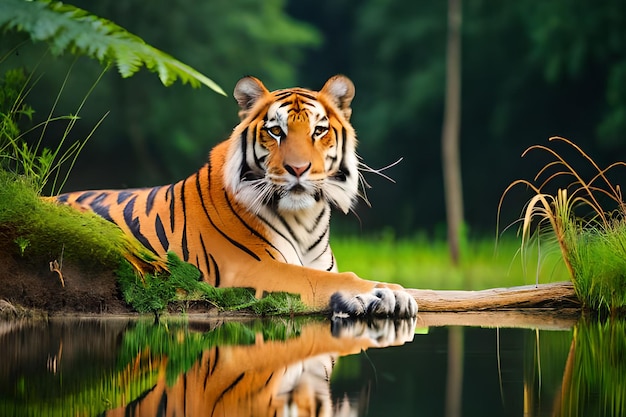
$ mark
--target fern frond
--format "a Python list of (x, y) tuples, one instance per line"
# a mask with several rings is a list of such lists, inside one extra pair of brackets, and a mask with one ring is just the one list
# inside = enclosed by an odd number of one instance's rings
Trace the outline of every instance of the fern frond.
[(169, 55), (147, 44), (139, 37), (110, 21), (96, 16), (82, 9), (61, 2), (42, 0), (35, 1), (19, 0), (1, 0), (0, 5), (0, 28), (4, 31), (14, 30), (27, 33), (33, 42), (44, 41), (50, 45), (53, 54), (59, 55), (67, 51), (75, 55), (84, 55), (97, 60), (106, 65), (113, 63), (123, 78), (130, 77), (143, 67), (157, 74), (164, 85), (168, 86), (177, 80), (195, 87), (203, 84), (222, 95), (226, 95), (219, 85), (193, 68), (175, 59)]

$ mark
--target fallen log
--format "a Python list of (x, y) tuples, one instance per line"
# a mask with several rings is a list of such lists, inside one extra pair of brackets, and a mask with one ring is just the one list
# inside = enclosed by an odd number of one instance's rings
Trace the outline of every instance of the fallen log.
[(490, 289), (475, 291), (443, 290), (428, 290), (408, 289), (407, 291), (414, 297), (418, 304), (420, 312), (458, 312), (481, 311), (492, 311), (508, 309), (558, 308), (578, 308), (580, 305), (571, 282), (559, 282), (555, 283)]

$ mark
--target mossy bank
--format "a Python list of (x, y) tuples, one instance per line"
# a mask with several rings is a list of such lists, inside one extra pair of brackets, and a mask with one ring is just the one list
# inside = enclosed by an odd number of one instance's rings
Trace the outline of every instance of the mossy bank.
[[(263, 300), (256, 300), (251, 291), (244, 289), (215, 289), (200, 281), (199, 271), (192, 266), (181, 261), (173, 255), (169, 255), (167, 264), (160, 261), (127, 236), (116, 226), (90, 212), (83, 213), (41, 198), (26, 179), (0, 170), (0, 299), (5, 307), (0, 310), (9, 315), (15, 311), (34, 310), (49, 314), (114, 314), (178, 312), (201, 311), (215, 314), (234, 311), (259, 315), (290, 314), (305, 312), (297, 296), (275, 293)], [(131, 264), (142, 268), (146, 273), (141, 276)]]

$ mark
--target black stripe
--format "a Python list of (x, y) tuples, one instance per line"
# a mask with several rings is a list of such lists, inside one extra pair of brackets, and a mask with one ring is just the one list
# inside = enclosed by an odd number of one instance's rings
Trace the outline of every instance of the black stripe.
[[(224, 197), (227, 203), (229, 208), (235, 216), (241, 223), (243, 225), (255, 236), (262, 240), (264, 243), (280, 253), (277, 247), (258, 231), (245, 222), (243, 218), (239, 214), (233, 205), (231, 200), (226, 190), (224, 193)], [(286, 259), (283, 254), (283, 259), (287, 260)]]
[[(212, 366), (211, 367), (209, 373), (208, 371), (208, 375), (212, 375), (214, 373), (217, 366), (218, 362), (220, 358), (220, 351), (219, 347), (216, 347), (215, 350), (214, 361)], [(206, 387), (206, 383), (205, 381), (205, 385)]]
[(247, 159), (247, 142), (248, 128), (245, 128), (240, 137), (241, 145), (242, 161), (240, 171), (240, 180), (245, 180), (247, 175), (251, 170), (248, 164)]
[(123, 217), (126, 224), (135, 238), (145, 247), (152, 252), (156, 254), (156, 252), (145, 236), (140, 232), (140, 224), (139, 219), (133, 216), (134, 205), (137, 198), (136, 194), (131, 199), (126, 205), (123, 210)]
[(75, 201), (79, 203), (92, 196), (97, 192), (94, 191), (87, 191), (78, 196)]
[[(308, 233), (312, 233), (325, 215), (328, 208), (328, 206), (323, 206), (323, 207), (316, 219), (314, 223), (312, 228), (306, 228), (306, 230)], [(326, 230), (327, 231), (329, 227), (329, 225), (327, 225)]]
[(329, 248), (329, 241), (327, 241), (327, 243), (325, 247), (320, 253), (313, 261), (314, 262), (321, 258), (326, 252)]
[(170, 230), (173, 234), (174, 231), (175, 223), (174, 208), (175, 210), (174, 188), (174, 184), (170, 184), (166, 192), (166, 200), (167, 202), (169, 198), (170, 206)]
[(117, 204), (121, 204), (130, 197), (134, 194), (133, 191), (125, 190), (123, 191), (119, 191), (117, 195)]
[[(209, 214), (207, 206), (200, 190), (199, 176), (197, 176), (196, 183), (197, 188), (201, 197), (201, 204), (206, 217), (216, 231), (232, 244), (246, 253), (255, 259), (255, 260), (260, 261), (260, 257), (251, 250), (233, 239), (221, 230), (214, 222)], [(215, 203), (211, 196), (211, 189), (212, 183), (210, 180), (211, 170), (211, 166), (209, 165), (207, 170), (208, 172), (208, 183), (209, 189), (208, 191), (212, 206), (216, 207)]]
[[(206, 270), (210, 275), (210, 269), (207, 251), (204, 241), (202, 233), (199, 233), (200, 245), (201, 243), (203, 258), (204, 256), (204, 262), (206, 266)], [(203, 278), (207, 278), (209, 277), (205, 277)]]
[(219, 268), (213, 256), (209, 255), (211, 263), (213, 267), (214, 287), (216, 287), (216, 288), (220, 286), (220, 273)]
[(67, 202), (69, 195), (70, 194), (63, 194), (56, 197), (56, 201), (59, 203), (67, 203)]
[(225, 390), (223, 390), (221, 394), (217, 396), (214, 403), (213, 408), (209, 414), (207, 414), (211, 416), (215, 415), (215, 409), (220, 402), (221, 402), (223, 398), (228, 392), (232, 390), (241, 382), (245, 375), (245, 372), (239, 375)]
[(293, 94), (293, 92), (289, 90), (285, 90), (287, 91), (277, 92), (275, 93), (276, 99), (279, 100), (284, 98), (292, 94)]
[[(240, 383), (241, 381), (245, 376), (245, 372), (243, 372), (227, 387), (224, 389), (220, 395), (218, 395), (215, 401), (215, 405), (219, 404), (224, 395), (236, 387), (236, 385)], [(210, 414), (213, 415), (213, 413)]]
[(310, 100), (317, 101), (317, 98), (314, 96), (310, 94), (303, 92), (300, 91), (296, 93), (298, 95), (306, 98)]
[(165, 232), (165, 230), (159, 214), (156, 215), (155, 223), (155, 227), (157, 236), (162, 246), (164, 251), (167, 251), (169, 247), (169, 242)]
[[(267, 155), (260, 157), (259, 158), (256, 152), (257, 137), (258, 133), (256, 126), (254, 127), (252, 138), (252, 152), (254, 159), (256, 167), (263, 173), (264, 169), (262, 165), (262, 160), (264, 161), (267, 156)], [(247, 158), (247, 155), (244, 154), (244, 158)]]
[(345, 142), (347, 134), (345, 127), (343, 127), (342, 130), (342, 158), (340, 166), (340, 171), (347, 177), (351, 175), (351, 173), (345, 164), (345, 160), (346, 150)]
[(282, 224), (286, 229), (287, 231), (291, 236), (296, 243), (298, 243), (298, 247), (301, 242), (300, 241), (295, 235), (289, 224), (287, 222), (282, 216), (278, 216), (278, 217)]
[[(189, 259), (189, 254), (187, 236), (187, 222), (186, 211), (185, 192), (185, 188), (186, 178), (181, 184), (180, 196), (182, 208), (183, 226), (183, 231), (181, 245), (183, 259), (186, 263)], [(198, 177), (198, 173), (195, 173), (196, 177)]]
[[(207, 365), (209, 368), (208, 372), (206, 372), (203, 384), (203, 387), (206, 393), (208, 378), (214, 373), (219, 357), (219, 347), (215, 347), (214, 350), (215, 354), (214, 355), (214, 361), (212, 365), (208, 364)], [(209, 361), (210, 363), (211, 356), (210, 354), (209, 357)]]
[[(326, 235), (326, 229), (318, 238), (314, 243), (307, 248), (307, 252), (309, 252), (313, 249), (320, 243), (321, 243)], [(324, 252), (323, 250), (322, 255)], [(320, 255), (321, 257), (321, 254)], [(319, 256), (318, 257), (319, 259)]]
[[(261, 220), (271, 229), (277, 234), (289, 243), (298, 257), (299, 262), (303, 265), (304, 264), (302, 261), (298, 252), (298, 249), (294, 246), (293, 242), (289, 239), (282, 233), (270, 222), (265, 218), (262, 216), (258, 215), (259, 219)], [(285, 260), (286, 263), (286, 257), (279, 251)], [(278, 214), (276, 215), (280, 218)]]
[[(90, 206), (92, 211), (108, 221), (115, 223), (113, 219), (110, 216), (110, 205), (101, 203), (103, 199), (101, 198), (97, 198), (91, 202)], [(106, 197), (106, 193), (104, 196)]]
[(147, 198), (146, 204), (146, 208), (145, 212), (148, 216), (152, 210), (154, 203), (156, 195), (161, 188), (162, 187), (155, 187), (150, 190), (150, 191)]
[(331, 265), (325, 270), (329, 272), (332, 271), (335, 265), (335, 261), (334, 254), (331, 258)]

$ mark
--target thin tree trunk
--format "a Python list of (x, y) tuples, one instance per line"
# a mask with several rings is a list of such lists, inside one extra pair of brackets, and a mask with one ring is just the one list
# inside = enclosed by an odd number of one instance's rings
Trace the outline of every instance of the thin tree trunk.
[(460, 245), (461, 229), (463, 222), (463, 203), (459, 144), (461, 108), (460, 109), (461, 83), (461, 0), (448, 0), (448, 27), (446, 69), (446, 90), (444, 116), (442, 136), (442, 152), (445, 196), (447, 217), (448, 239), (451, 260), (454, 265), (458, 265), (460, 254)]

